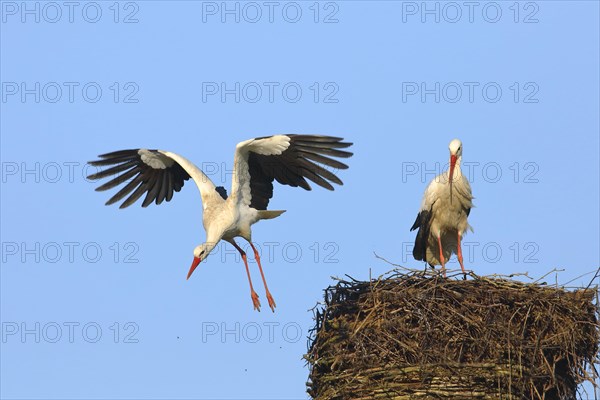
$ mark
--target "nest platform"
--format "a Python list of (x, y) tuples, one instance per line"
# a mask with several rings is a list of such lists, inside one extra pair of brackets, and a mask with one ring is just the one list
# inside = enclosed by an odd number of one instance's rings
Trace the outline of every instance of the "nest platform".
[(524, 283), (509, 279), (472, 276), (467, 280), (445, 278), (433, 273), (395, 272), (391, 276), (370, 281), (342, 280), (325, 290), (325, 305), (315, 311), (316, 326), (312, 329), (307, 358), (310, 368), (308, 394), (316, 399), (561, 399), (594, 398), (594, 392), (582, 397), (578, 391), (579, 385), (587, 380), (597, 390), (600, 331), (597, 287), (573, 290), (537, 283)]

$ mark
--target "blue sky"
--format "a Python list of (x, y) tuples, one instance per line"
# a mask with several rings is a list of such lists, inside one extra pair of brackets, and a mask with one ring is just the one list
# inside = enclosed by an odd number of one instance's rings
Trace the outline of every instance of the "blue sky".
[[(477, 2), (471, 7), (460, 3), (379, 1), (239, 3), (235, 2), (164, 1), (46, 3), (1, 1), (0, 78), (2, 187), (1, 194), (2, 240), (1, 296), (2, 344), (0, 395), (4, 398), (153, 398), (304, 399), (308, 370), (303, 360), (314, 307), (334, 276), (350, 275), (361, 280), (392, 269), (372, 253), (409, 267), (422, 268), (410, 255), (415, 232), (409, 232), (428, 181), (446, 166), (450, 139), (460, 137), (475, 199), (470, 221), (475, 231), (464, 238), (465, 266), (479, 274), (527, 272), (536, 278), (556, 268), (565, 270), (546, 279), (574, 286), (588, 284), (599, 263), (599, 7), (594, 1)], [(345, 184), (333, 193), (317, 188), (311, 192), (277, 186), (270, 208), (289, 210), (282, 217), (253, 226), (254, 241), (262, 248), (266, 279), (278, 305), (276, 313), (253, 311), (243, 264), (232, 247), (222, 246), (185, 281), (194, 247), (204, 241), (200, 198), (190, 182), (168, 203), (143, 209), (138, 204), (125, 210), (103, 206), (109, 194), (94, 192), (85, 163), (103, 152), (131, 148), (160, 148), (180, 153), (203, 167), (216, 184), (229, 187), (234, 145), (241, 140), (278, 133), (311, 133), (341, 136), (354, 143), (349, 170), (338, 172)], [(256, 290), (267, 305), (255, 262), (250, 263)]]

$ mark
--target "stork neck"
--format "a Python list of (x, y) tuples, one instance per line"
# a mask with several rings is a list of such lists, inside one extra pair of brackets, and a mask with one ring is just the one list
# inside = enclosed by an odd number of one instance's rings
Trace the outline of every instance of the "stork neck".
[(221, 239), (211, 241), (211, 240), (206, 239), (208, 240), (204, 243), (206, 254), (208, 255), (216, 246), (220, 240)]

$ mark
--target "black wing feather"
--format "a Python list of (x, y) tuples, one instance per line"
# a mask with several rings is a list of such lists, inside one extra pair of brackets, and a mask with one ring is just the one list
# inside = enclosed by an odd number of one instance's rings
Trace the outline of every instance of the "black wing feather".
[(309, 160), (317, 162), (323, 164), (327, 163), (328, 166), (335, 169), (348, 169), (348, 165), (345, 164), (337, 160), (326, 157), (316, 153), (306, 151), (308, 152), (304, 152), (304, 157)]
[(258, 210), (266, 210), (269, 202), (273, 195), (273, 183), (274, 174), (269, 174), (265, 173), (263, 167), (267, 163), (263, 160), (259, 160), (259, 157), (264, 157), (251, 152), (248, 159), (249, 169), (249, 173), (251, 177), (250, 188), (251, 186), (251, 202), (250, 206)]
[[(190, 177), (188, 173), (175, 161), (156, 150), (148, 150), (132, 149), (117, 151), (100, 155), (99, 160), (88, 162), (93, 166), (112, 166), (107, 169), (88, 176), (88, 179), (97, 180), (111, 177), (112, 179), (98, 187), (97, 191), (108, 190), (128, 181), (129, 182), (107, 201), (106, 206), (119, 201), (128, 196), (119, 208), (125, 208), (136, 202), (145, 192), (146, 194), (141, 207), (146, 207), (153, 202), (160, 204), (165, 200), (170, 201), (174, 193), (179, 191)], [(166, 162), (166, 168), (155, 168), (143, 161), (141, 154), (153, 153), (157, 157)]]
[(261, 155), (251, 152), (248, 157), (249, 171), (250, 175), (251, 201), (250, 207), (260, 210), (266, 210), (269, 202), (273, 195), (273, 181), (294, 187), (301, 187), (306, 190), (312, 190), (307, 179), (329, 190), (334, 190), (332, 183), (343, 185), (342, 181), (332, 172), (325, 168), (340, 169), (348, 169), (347, 165), (329, 157), (347, 158), (351, 157), (353, 153), (339, 149), (351, 146), (351, 142), (343, 142), (343, 138), (327, 136), (311, 135), (287, 135), (290, 139), (290, 145), (282, 154), (274, 156)]
[(159, 192), (161, 186), (159, 183), (159, 179), (155, 176), (154, 175), (149, 183), (149, 189), (145, 198), (142, 204), (142, 207), (146, 207), (152, 203), (156, 198)]
[[(100, 186), (95, 189), (97, 191), (104, 191), (112, 188), (121, 184), (122, 183), (127, 181), (141, 171), (140, 167), (137, 166), (122, 174)], [(87, 177), (90, 179), (95, 179), (93, 178)]]
[(173, 178), (171, 174), (165, 174), (167, 177), (167, 192), (166, 199), (164, 199), (168, 202), (171, 201), (173, 194)]
[(122, 199), (137, 188), (137, 186), (142, 182), (141, 175), (142, 174), (138, 174), (126, 185), (122, 188), (104, 204), (110, 205), (121, 200)]
[(148, 190), (148, 187), (147, 182), (142, 181), (142, 182), (137, 188), (119, 207), (121, 209), (125, 208), (132, 204), (136, 201)]
[(165, 173), (158, 178), (160, 182), (161, 187), (155, 203), (156, 205), (160, 205), (165, 199), (167, 194), (167, 178)]
[(413, 225), (410, 230), (412, 231), (418, 229), (413, 250), (413, 257), (417, 260), (422, 261), (426, 261), (426, 257), (427, 241), (429, 236), (431, 223), (431, 211), (423, 210), (419, 212)]
[(112, 167), (91, 175), (88, 178), (92, 180), (100, 179), (108, 177), (112, 175), (115, 175), (119, 173), (127, 170), (136, 166), (137, 163), (136, 160), (129, 160), (122, 163), (123, 164), (118, 164)]
[(226, 189), (222, 186), (219, 186), (215, 188), (216, 192), (224, 199), (222, 200), (227, 200), (228, 197)]

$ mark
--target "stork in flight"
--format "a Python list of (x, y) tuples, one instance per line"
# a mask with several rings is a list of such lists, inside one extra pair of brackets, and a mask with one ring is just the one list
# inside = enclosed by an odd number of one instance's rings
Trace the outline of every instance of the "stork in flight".
[(460, 140), (454, 139), (449, 143), (450, 157), (449, 169), (436, 177), (430, 182), (425, 191), (420, 210), (410, 231), (418, 229), (413, 250), (413, 255), (416, 260), (426, 261), (431, 267), (441, 264), (444, 276), (446, 276), (445, 264), (453, 252), (456, 254), (463, 273), (466, 277), (461, 248), (461, 240), (467, 229), (473, 229), (466, 221), (473, 206), (472, 202), (473, 198), (470, 185), (466, 177), (462, 174), (460, 166), (462, 158), (462, 144)]
[(206, 259), (221, 239), (227, 241), (239, 251), (246, 267), (254, 309), (260, 311), (261, 304), (252, 284), (246, 254), (233, 239), (239, 236), (248, 241), (254, 253), (264, 285), (269, 306), (274, 311), (276, 305), (266, 283), (258, 252), (252, 243), (251, 225), (261, 220), (276, 218), (286, 210), (266, 210), (273, 193), (273, 180), (289, 186), (312, 190), (306, 179), (328, 190), (335, 190), (331, 183), (342, 185), (342, 181), (326, 167), (346, 170), (348, 166), (332, 157), (349, 158), (353, 153), (341, 149), (349, 147), (352, 143), (344, 142), (342, 138), (316, 135), (294, 135), (290, 134), (250, 139), (237, 144), (235, 152), (231, 191), (229, 197), (223, 187), (218, 187), (194, 164), (182, 156), (168, 151), (140, 149), (118, 151), (100, 155), (100, 160), (89, 162), (91, 166), (111, 167), (87, 177), (92, 180), (113, 177), (109, 181), (98, 187), (96, 191), (104, 191), (131, 180), (106, 202), (108, 206), (127, 197), (119, 208), (125, 208), (136, 202), (142, 195), (146, 194), (141, 207), (171, 201), (174, 192), (179, 192), (189, 178), (193, 179), (200, 192), (203, 208), (203, 223), (206, 233), (206, 242), (196, 247), (193, 253), (193, 262), (187, 276), (188, 279), (202, 260)]

